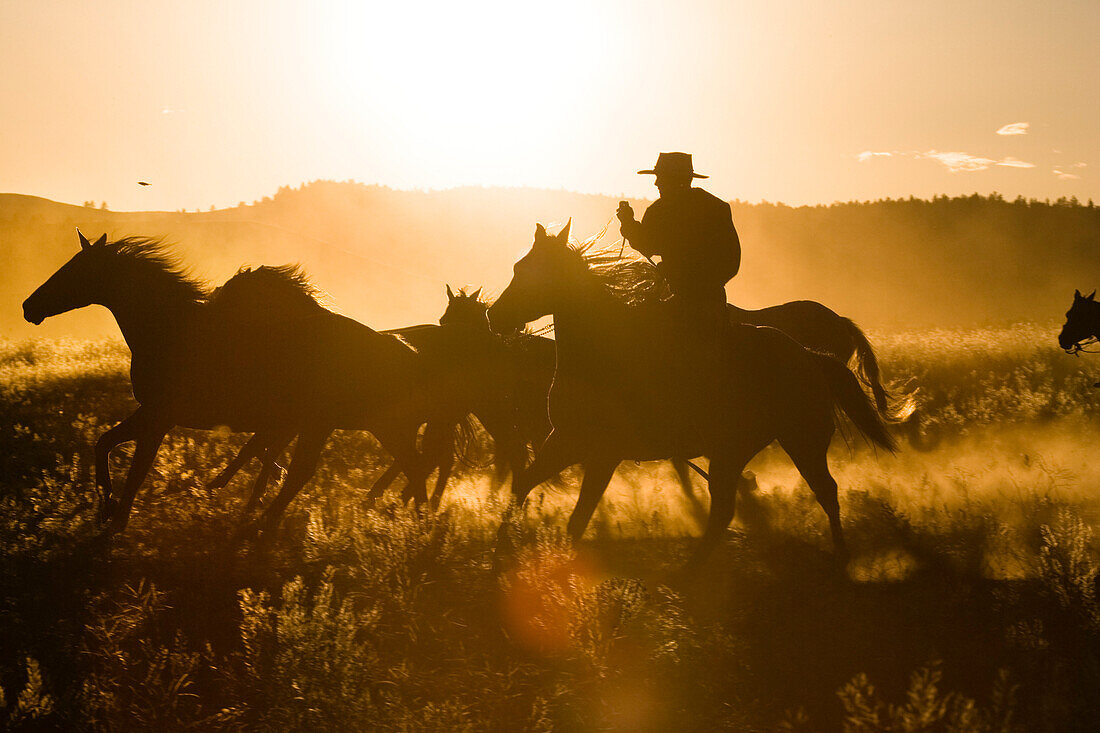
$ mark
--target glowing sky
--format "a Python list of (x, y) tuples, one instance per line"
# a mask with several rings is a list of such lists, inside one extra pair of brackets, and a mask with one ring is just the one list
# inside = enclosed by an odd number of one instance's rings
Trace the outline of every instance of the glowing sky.
[(1011, 2), (849, 0), (845, 2), (624, 1), (343, 3), (212, 0), (109, 2), (2, 0), (0, 18), (0, 191), (35, 194), (73, 203), (106, 200), (112, 209), (174, 209), (233, 205), (271, 194), (279, 186), (319, 178), (356, 180), (405, 188), (438, 188), (464, 184), (533, 186), (651, 197), (651, 180), (634, 175), (662, 150), (691, 151), (711, 190), (726, 198), (808, 203), (893, 196), (997, 191), (1013, 196), (1100, 198), (1099, 4), (1093, 1)]

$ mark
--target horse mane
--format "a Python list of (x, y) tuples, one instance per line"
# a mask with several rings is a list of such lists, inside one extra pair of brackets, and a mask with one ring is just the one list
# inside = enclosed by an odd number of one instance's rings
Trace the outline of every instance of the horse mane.
[(244, 307), (256, 309), (287, 308), (309, 310), (324, 306), (322, 302), (323, 292), (314, 285), (298, 263), (277, 266), (243, 267), (220, 287), (216, 289), (210, 299), (211, 306), (218, 308)]
[(191, 273), (183, 264), (181, 260), (162, 239), (142, 236), (128, 236), (105, 245), (106, 251), (126, 261), (139, 272), (162, 279), (168, 288), (177, 291), (189, 300), (196, 302), (203, 302), (210, 296), (209, 286)]
[(594, 237), (579, 243), (569, 243), (567, 247), (579, 260), (591, 275), (595, 276), (606, 289), (619, 300), (629, 306), (647, 306), (666, 302), (671, 296), (667, 283), (651, 261), (641, 258), (632, 252), (626, 252), (623, 247), (596, 246), (603, 233), (602, 231)]

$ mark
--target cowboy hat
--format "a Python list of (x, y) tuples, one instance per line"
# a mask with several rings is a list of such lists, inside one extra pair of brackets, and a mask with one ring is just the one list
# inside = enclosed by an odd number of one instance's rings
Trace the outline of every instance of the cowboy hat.
[(709, 176), (694, 173), (691, 154), (679, 152), (661, 152), (656, 164), (652, 170), (639, 170), (638, 174), (673, 175), (689, 175), (693, 178), (705, 178)]

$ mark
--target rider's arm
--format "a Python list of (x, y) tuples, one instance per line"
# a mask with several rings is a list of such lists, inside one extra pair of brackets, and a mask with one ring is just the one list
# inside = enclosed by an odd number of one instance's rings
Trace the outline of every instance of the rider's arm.
[(655, 227), (655, 220), (659, 215), (659, 208), (657, 214), (654, 213), (656, 203), (648, 208), (642, 217), (642, 221), (630, 220), (621, 224), (620, 230), (623, 236), (629, 243), (632, 248), (648, 258), (660, 253), (656, 251), (658, 245), (653, 234)]

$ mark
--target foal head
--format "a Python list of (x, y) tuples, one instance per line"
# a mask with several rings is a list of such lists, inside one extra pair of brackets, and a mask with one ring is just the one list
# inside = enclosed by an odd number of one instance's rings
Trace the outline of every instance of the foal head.
[(487, 311), (489, 304), (479, 298), (482, 287), (469, 294), (464, 287), (455, 293), (448, 284), (446, 290), (449, 304), (439, 320), (440, 326), (475, 331), (488, 331)]

